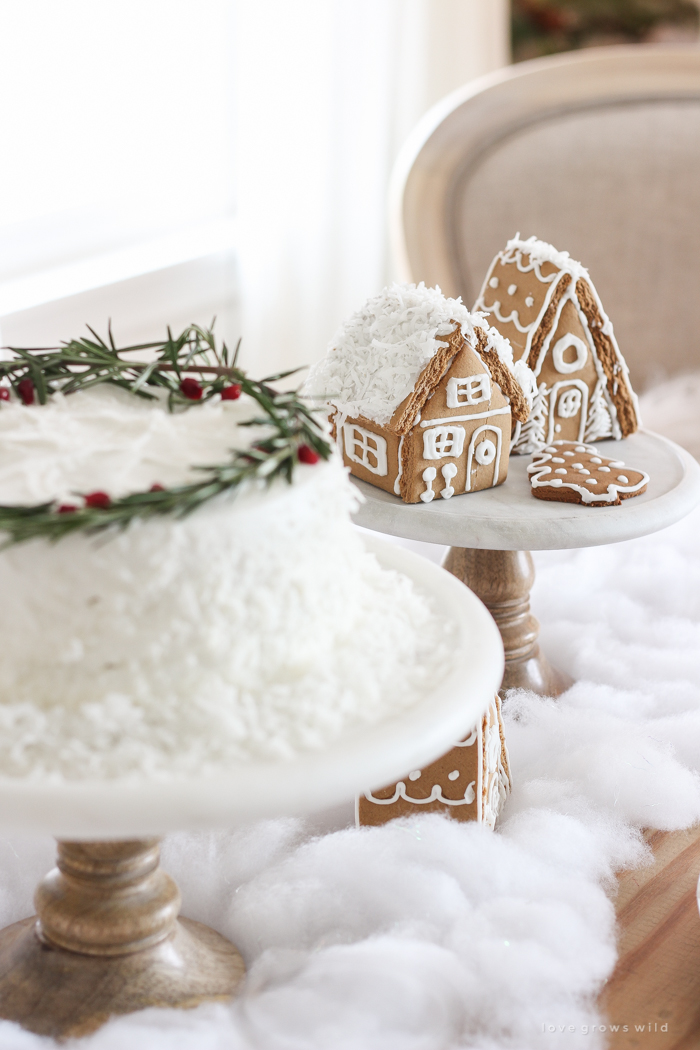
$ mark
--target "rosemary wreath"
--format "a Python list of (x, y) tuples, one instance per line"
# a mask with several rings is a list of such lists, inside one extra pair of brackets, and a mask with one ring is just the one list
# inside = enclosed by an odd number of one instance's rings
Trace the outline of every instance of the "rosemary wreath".
[[(107, 492), (75, 493), (81, 502), (69, 505), (55, 501), (32, 506), (0, 506), (0, 533), (4, 534), (3, 548), (41, 536), (56, 541), (75, 531), (97, 532), (112, 526), (125, 527), (134, 519), (163, 515), (186, 516), (212, 498), (256, 479), (268, 484), (280, 476), (291, 483), (296, 462), (312, 464), (329, 457), (331, 449), (320, 424), (295, 391), (279, 391), (269, 385), (296, 373), (296, 368), (254, 382), (237, 365), (240, 342), (232, 354), (224, 342), (218, 347), (212, 327), (190, 326), (175, 338), (168, 329), (167, 340), (117, 348), (109, 326), (107, 343), (88, 326), (92, 338), (73, 339), (53, 348), (5, 348), (12, 355), (0, 361), (0, 402), (9, 400), (12, 392), (25, 404), (45, 404), (50, 395), (59, 391), (66, 395), (103, 383), (116, 385), (143, 399), (158, 399), (152, 388), (166, 391), (169, 412), (192, 410), (217, 396), (230, 401), (244, 393), (254, 399), (262, 412), (238, 425), (266, 427), (265, 436), (245, 451), (232, 451), (229, 462), (194, 468), (202, 472), (202, 480), (170, 488), (154, 485), (151, 489), (112, 500)], [(130, 354), (151, 350), (155, 357), (149, 362), (134, 361)]]

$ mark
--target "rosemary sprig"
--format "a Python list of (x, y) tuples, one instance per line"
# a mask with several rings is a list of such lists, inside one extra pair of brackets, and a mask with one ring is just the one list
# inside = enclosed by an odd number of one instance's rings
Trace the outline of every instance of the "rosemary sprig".
[[(262, 413), (238, 425), (266, 427), (265, 436), (245, 451), (233, 451), (229, 462), (199, 467), (203, 479), (184, 485), (135, 493), (95, 506), (88, 503), (68, 510), (54, 502), (31, 506), (0, 506), (0, 532), (6, 535), (0, 549), (42, 536), (54, 542), (75, 531), (96, 532), (115, 526), (123, 528), (136, 518), (146, 519), (161, 515), (186, 516), (213, 497), (240, 487), (244, 482), (258, 480), (268, 485), (280, 476), (291, 483), (295, 465), (301, 457), (306, 463), (328, 458), (332, 449), (317, 419), (295, 391), (278, 391), (269, 384), (293, 374), (296, 370), (282, 372), (259, 381), (252, 380), (237, 366), (238, 348), (231, 354), (224, 342), (219, 349), (212, 330), (193, 325), (174, 338), (169, 330), (167, 340), (117, 349), (110, 328), (107, 343), (90, 328), (92, 338), (74, 339), (57, 348), (7, 348), (16, 356), (0, 362), (0, 377), (9, 378), (12, 389), (22, 397), (19, 384), (29, 378), (41, 405), (56, 391), (68, 394), (103, 383), (119, 386), (136, 396), (154, 398), (148, 387), (167, 389), (170, 412), (200, 405), (233, 384), (258, 403)], [(201, 396), (195, 401), (183, 395), (181, 384), (187, 372), (199, 372)], [(127, 360), (121, 355), (155, 349), (156, 359), (148, 363)]]

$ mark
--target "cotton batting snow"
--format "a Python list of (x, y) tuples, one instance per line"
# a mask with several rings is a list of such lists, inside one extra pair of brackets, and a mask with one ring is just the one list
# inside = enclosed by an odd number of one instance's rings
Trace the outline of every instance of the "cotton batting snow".
[[(348, 518), (358, 498), (338, 460), (295, 468), (295, 482), (219, 497), (185, 518), (163, 516), (90, 537), (77, 532), (53, 544), (41, 538), (0, 551), (0, 638), (0, 776), (46, 778), (170, 776), (220, 771), (234, 761), (289, 758), (305, 750), (321, 748), (355, 726), (374, 723), (412, 705), (439, 682), (448, 668), (452, 628), (405, 576), (384, 570), (366, 550)], [(2, 406), (0, 414), (0, 502), (57, 498), (94, 485), (113, 494), (159, 479), (167, 484), (186, 478), (193, 462), (226, 461), (226, 449), (251, 439), (225, 404), (200, 406), (174, 416), (122, 393), (100, 390), (59, 399), (47, 407)], [(15, 450), (23, 469), (17, 470), (7, 446)]]
[[(352, 804), (311, 821), (281, 820), (258, 823), (222, 834), (176, 835), (165, 840), (162, 859), (183, 890), (183, 913), (212, 925), (239, 944), (249, 975), (239, 999), (190, 1011), (150, 1011), (114, 1020), (78, 1045), (93, 1050), (300, 1050), (602, 1050), (609, 1036), (600, 1025), (634, 1023), (634, 1017), (600, 1017), (594, 999), (615, 963), (613, 872), (649, 859), (639, 828), (683, 828), (700, 821), (700, 554), (697, 543), (700, 511), (658, 535), (613, 546), (535, 555), (538, 573), (532, 605), (543, 626), (543, 646), (579, 683), (555, 703), (524, 693), (512, 697), (504, 713), (515, 787), (497, 833), (436, 816), (418, 817), (363, 831), (343, 826), (352, 819)], [(53, 863), (54, 845), (49, 839), (0, 841), (0, 922), (9, 923), (31, 914), (33, 886)], [(39, 1050), (55, 1044), (0, 1021), (1, 1050)], [(436, 560), (442, 551), (423, 545)]]
[(326, 356), (311, 369), (304, 390), (307, 396), (329, 401), (345, 416), (362, 416), (384, 426), (389, 423), (396, 409), (413, 390), (420, 374), (458, 323), (464, 338), (471, 347), (475, 345), (474, 326), (483, 329), (501, 361), (511, 369), (527, 398), (536, 387), (530, 369), (521, 361), (514, 366), (511, 344), (486, 322), (482, 314), (470, 314), (460, 299), (446, 298), (438, 287), (428, 288), (421, 284), (394, 284), (369, 300), (343, 324), (331, 342)]

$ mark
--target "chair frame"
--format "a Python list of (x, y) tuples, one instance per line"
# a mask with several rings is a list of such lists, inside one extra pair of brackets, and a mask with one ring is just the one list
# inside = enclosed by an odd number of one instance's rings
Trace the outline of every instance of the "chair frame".
[(602, 47), (522, 63), (475, 80), (447, 96), (424, 116), (404, 145), (394, 166), (389, 195), (390, 244), (400, 280), (439, 284), (445, 294), (453, 296), (470, 292), (475, 296), (479, 290), (468, 289), (461, 274), (460, 251), (453, 235), (456, 191), (487, 151), (522, 128), (570, 113), (623, 104), (677, 100), (700, 100), (700, 45), (633, 45)]

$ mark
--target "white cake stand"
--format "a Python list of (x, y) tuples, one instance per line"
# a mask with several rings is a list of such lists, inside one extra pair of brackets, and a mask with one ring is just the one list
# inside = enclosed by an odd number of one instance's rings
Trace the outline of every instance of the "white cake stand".
[(0, 778), (0, 826), (5, 832), (20, 829), (55, 834), (59, 839), (58, 866), (40, 883), (35, 898), (37, 915), (0, 931), (0, 1015), (40, 1034), (63, 1038), (88, 1034), (110, 1017), (151, 1006), (187, 1007), (231, 996), (244, 973), (243, 961), (233, 945), (204, 925), (178, 918), (180, 896), (176, 885), (159, 867), (158, 836), (170, 830), (221, 827), (260, 817), (311, 812), (380, 786), (437, 758), (481, 719), (502, 678), (504, 649), (495, 624), (480, 601), (452, 576), (410, 552), (368, 536), (366, 543), (384, 566), (405, 573), (456, 626), (456, 642), (444, 679), (407, 711), (379, 723), (349, 732), (322, 752), (308, 754), (293, 761), (240, 763), (217, 777), (134, 782), (96, 781), (60, 785)]
[(563, 549), (600, 545), (639, 537), (660, 530), (685, 517), (700, 501), (700, 465), (688, 452), (670, 440), (643, 429), (624, 440), (595, 442), (605, 456), (622, 459), (629, 467), (646, 471), (651, 478), (646, 493), (613, 507), (594, 507), (537, 500), (531, 494), (527, 471), (529, 456), (511, 456), (507, 481), (499, 487), (424, 504), (405, 504), (397, 497), (353, 478), (365, 500), (355, 516), (356, 523), (366, 528), (406, 538), (451, 545), (444, 566), (474, 591), (488, 607), (501, 631), (506, 659), (502, 691), (515, 687), (527, 688), (543, 695), (557, 695), (570, 685), (572, 680), (547, 662), (537, 644), (539, 625), (529, 611), (529, 594), (535, 575), (530, 550)]

